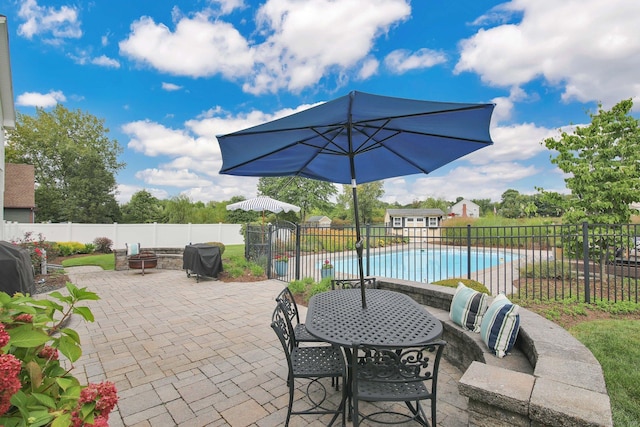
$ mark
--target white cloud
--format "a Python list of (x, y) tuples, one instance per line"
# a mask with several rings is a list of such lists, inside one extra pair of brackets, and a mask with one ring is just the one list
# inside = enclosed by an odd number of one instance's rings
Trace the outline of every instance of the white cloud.
[(532, 158), (547, 150), (545, 146), (540, 143), (546, 138), (556, 136), (557, 130), (537, 126), (531, 123), (524, 123), (507, 126), (493, 127), (491, 130), (491, 135), (494, 145), (479, 150), (463, 158), (474, 165), (483, 165), (498, 162), (525, 161)]
[[(407, 0), (344, 0), (337, 2), (330, 0), (314, 0), (303, 2), (295, 0), (269, 0), (259, 8), (256, 17), (258, 30), (248, 39), (230, 24), (219, 19), (211, 20), (207, 11), (186, 18), (175, 8), (173, 15), (175, 30), (144, 16), (132, 24), (129, 36), (119, 43), (120, 53), (139, 63), (169, 74), (196, 77), (208, 77), (219, 75), (231, 81), (243, 81), (243, 91), (258, 94), (286, 89), (295, 92), (318, 83), (326, 74), (335, 73), (340, 84), (346, 83), (348, 71), (361, 79), (371, 76), (377, 68), (377, 63), (370, 56), (375, 39), (387, 33), (391, 27), (408, 18), (411, 10)], [(232, 9), (244, 6), (238, 2), (219, 2), (222, 7)], [(411, 61), (424, 61), (420, 53)]]
[(171, 92), (172, 91), (176, 91), (182, 89), (182, 86), (177, 85), (172, 83), (162, 82), (162, 88), (163, 90)]
[(232, 25), (221, 21), (209, 22), (204, 14), (198, 14), (193, 19), (183, 18), (177, 23), (174, 33), (164, 24), (156, 24), (151, 17), (143, 17), (131, 25), (131, 32), (128, 38), (119, 43), (120, 53), (142, 64), (149, 65), (163, 72), (194, 77), (205, 77), (220, 74), (231, 80), (247, 75), (251, 71), (253, 64), (253, 52), (244, 38)]
[(67, 100), (65, 96), (61, 91), (51, 91), (45, 94), (34, 92), (26, 92), (18, 96), (16, 100), (16, 105), (20, 106), (37, 107), (47, 108), (52, 107)]
[(144, 121), (137, 121), (128, 123), (122, 126), (122, 131), (131, 137), (127, 147), (152, 157), (163, 155), (174, 157), (180, 156), (188, 153), (195, 157), (205, 157), (215, 155), (219, 150), (214, 141), (213, 135), (209, 135), (209, 139), (197, 138), (189, 135), (187, 131), (170, 129), (160, 124), (146, 120)]
[(356, 66), (369, 55), (376, 38), (387, 33), (392, 26), (408, 18), (411, 10), (407, 0), (343, 0), (339, 2), (328, 0), (315, 0), (304, 2), (293, 0), (269, 0), (258, 11), (257, 18), (259, 30), (266, 38), (264, 42), (256, 47), (256, 74), (242, 86), (246, 92), (257, 94), (268, 92), (275, 92), (283, 88), (295, 92), (319, 82), (328, 72), (335, 71), (341, 76), (343, 71)]
[(62, 6), (57, 9), (50, 7), (39, 6), (36, 0), (25, 0), (19, 9), (18, 16), (26, 21), (18, 27), (18, 34), (30, 39), (37, 35), (42, 35), (49, 34), (52, 36), (46, 36), (48, 42), (56, 44), (67, 38), (80, 38), (82, 35), (77, 9), (69, 6)]
[(166, 199), (170, 197), (168, 192), (164, 190), (160, 189), (153, 188), (149, 188), (142, 186), (131, 185), (123, 184), (119, 184), (117, 188), (117, 192), (116, 199), (119, 204), (124, 204), (129, 202), (134, 194), (142, 190), (146, 190), (148, 192), (153, 196), (161, 200)]
[(365, 80), (377, 73), (379, 66), (379, 61), (372, 57), (371, 57), (364, 60), (358, 74), (357, 78), (360, 80)]
[(237, 9), (241, 9), (241, 8), (245, 7), (243, 0), (211, 0), (212, 5), (218, 5), (221, 14), (225, 15), (230, 13)]
[(91, 62), (92, 63), (96, 65), (112, 68), (120, 68), (120, 64), (117, 60), (110, 58), (105, 55), (100, 56), (92, 59)]
[(395, 50), (388, 54), (384, 61), (386, 67), (392, 72), (398, 74), (402, 74), (408, 71), (416, 69), (429, 68), (442, 63), (446, 62), (446, 57), (443, 53), (426, 48), (422, 48), (415, 52), (411, 52), (405, 49), (401, 49)]
[(180, 187), (198, 187), (210, 185), (211, 181), (203, 179), (196, 174), (186, 169), (180, 170), (154, 169), (147, 169), (137, 172), (135, 176), (146, 183), (153, 185)]
[(562, 99), (566, 101), (577, 100), (581, 102), (602, 101), (606, 108), (623, 99), (640, 97), (640, 86), (637, 79), (637, 71), (640, 67), (640, 40), (637, 36), (640, 2), (624, 0), (570, 0), (566, 1), (546, 0), (514, 0), (489, 11), (493, 16), (503, 14), (508, 20), (514, 12), (520, 12), (522, 17), (519, 23), (507, 23), (488, 29), (481, 29), (472, 37), (460, 43), (460, 59), (455, 68), (455, 72), (471, 71), (478, 73), (484, 82), (496, 86), (518, 86), (539, 78), (563, 90)]

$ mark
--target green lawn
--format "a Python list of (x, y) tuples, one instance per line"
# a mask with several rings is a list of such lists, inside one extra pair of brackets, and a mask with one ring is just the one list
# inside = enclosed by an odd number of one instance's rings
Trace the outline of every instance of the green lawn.
[(640, 371), (637, 366), (640, 359), (640, 321), (634, 320), (597, 320), (579, 324), (570, 329), (571, 333), (591, 351), (601, 364), (612, 407), (614, 426), (640, 426)]
[(68, 259), (63, 261), (62, 264), (63, 267), (86, 266), (100, 266), (104, 270), (115, 270), (115, 259), (114, 254), (100, 254), (98, 255), (91, 255)]

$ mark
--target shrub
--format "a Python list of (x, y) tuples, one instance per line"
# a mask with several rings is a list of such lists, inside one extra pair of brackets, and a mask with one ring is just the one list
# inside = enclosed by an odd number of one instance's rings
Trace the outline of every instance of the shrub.
[(434, 282), (431, 283), (435, 285), (450, 287), (456, 288), (461, 281), (465, 286), (466, 286), (475, 290), (486, 294), (491, 295), (490, 291), (486, 287), (486, 286), (479, 282), (474, 280), (462, 278), (452, 278), (450, 279), (446, 279)]
[(95, 246), (95, 251), (100, 253), (104, 253), (107, 254), (112, 252), (113, 241), (110, 239), (106, 237), (98, 237), (94, 239), (93, 243)]
[(217, 246), (220, 248), (220, 253), (221, 257), (223, 255), (225, 250), (225, 246), (223, 243), (219, 242), (207, 242), (208, 245)]
[(68, 256), (77, 254), (82, 253), (85, 247), (84, 243), (76, 242), (57, 242), (57, 246), (62, 257), (63, 256)]
[(84, 246), (78, 253), (83, 254), (90, 254), (94, 252), (95, 252), (95, 245), (92, 243), (86, 243)]
[(81, 301), (98, 300), (98, 296), (85, 288), (79, 289), (71, 283), (67, 283), (68, 297), (56, 291), (48, 295), (54, 300), (42, 299), (37, 300), (19, 293), (12, 297), (0, 291), (0, 425), (9, 426), (107, 426), (109, 414), (118, 401), (114, 384), (108, 381), (83, 387), (71, 373), (72, 365), (81, 355), (79, 334), (65, 325), (72, 314), (80, 315), (85, 321), (94, 321), (93, 315), (88, 307), (78, 305)]

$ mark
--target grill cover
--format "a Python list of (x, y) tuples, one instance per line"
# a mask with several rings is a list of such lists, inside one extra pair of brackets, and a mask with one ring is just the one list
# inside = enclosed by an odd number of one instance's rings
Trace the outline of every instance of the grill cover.
[(183, 269), (200, 276), (206, 276), (216, 278), (223, 269), (220, 251), (220, 247), (202, 243), (185, 246), (183, 254)]
[(0, 241), (0, 291), (12, 295), (18, 292), (33, 294), (35, 291), (34, 272), (30, 257), (29, 251), (6, 241)]

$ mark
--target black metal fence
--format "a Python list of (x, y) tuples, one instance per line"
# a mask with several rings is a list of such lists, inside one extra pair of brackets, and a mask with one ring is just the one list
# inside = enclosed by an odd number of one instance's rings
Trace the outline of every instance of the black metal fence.
[[(574, 298), (580, 301), (593, 302), (598, 300), (638, 302), (638, 285), (640, 270), (640, 225), (597, 225), (584, 223), (580, 225), (559, 225), (480, 227), (398, 228), (387, 226), (366, 226), (361, 230), (364, 241), (363, 261), (365, 275), (386, 277), (424, 283), (430, 283), (447, 279), (466, 278), (482, 282), (494, 295), (500, 292), (529, 299), (558, 299)], [(358, 271), (354, 228), (323, 228), (284, 223), (274, 225), (247, 226), (245, 237), (246, 257), (264, 266), (269, 277), (287, 281), (310, 277), (316, 282), (327, 276), (340, 279), (358, 277)]]

